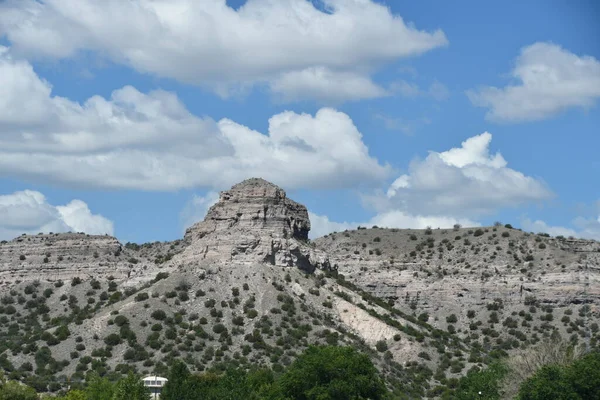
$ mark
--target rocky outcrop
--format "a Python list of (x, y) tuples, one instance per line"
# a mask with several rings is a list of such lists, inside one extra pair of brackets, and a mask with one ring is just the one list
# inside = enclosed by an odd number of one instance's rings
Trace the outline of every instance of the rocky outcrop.
[(600, 243), (593, 240), (577, 239), (554, 239), (558, 241), (561, 249), (574, 252), (589, 253), (595, 252), (600, 254)]
[(6, 281), (40, 279), (67, 279), (77, 276), (81, 277), (111, 275), (117, 278), (127, 277), (133, 266), (122, 253), (123, 248), (116, 238), (109, 236), (96, 236), (79, 233), (59, 233), (54, 234), (24, 235), (9, 241), (0, 243), (0, 281)]
[(252, 178), (233, 186), (230, 190), (221, 192), (219, 201), (210, 208), (204, 220), (187, 229), (184, 240), (189, 245), (177, 260), (188, 263), (203, 260), (244, 263), (265, 263), (280, 266), (295, 266), (307, 271), (312, 271), (316, 268), (329, 268), (328, 259), (324, 252), (314, 249), (308, 242), (308, 233), (310, 229), (310, 223), (306, 207), (288, 198), (284, 190), (273, 184), (262, 179)]

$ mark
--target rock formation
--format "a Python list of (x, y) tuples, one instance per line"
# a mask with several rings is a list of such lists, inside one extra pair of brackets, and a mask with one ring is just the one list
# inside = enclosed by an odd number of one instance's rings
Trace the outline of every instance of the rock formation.
[(241, 264), (264, 263), (280, 266), (296, 266), (310, 272), (316, 268), (329, 269), (329, 263), (326, 254), (310, 246), (307, 239), (310, 228), (310, 223), (306, 207), (288, 198), (284, 190), (262, 179), (252, 178), (233, 186), (230, 190), (221, 192), (219, 201), (210, 208), (204, 220), (190, 227), (186, 232), (184, 240), (188, 246), (178, 259), (187, 262), (203, 260), (243, 263)]
[(129, 268), (126, 258), (121, 256), (122, 247), (115, 237), (88, 235), (81, 233), (55, 233), (53, 234), (23, 235), (10, 241), (3, 242), (0, 246), (0, 280), (11, 281), (21, 279), (27, 280), (44, 278), (51, 279), (67, 279), (74, 276), (86, 277), (84, 276), (112, 275), (118, 278), (127, 276)]
[(598, 242), (587, 240), (559, 239), (502, 227), (491, 227), (475, 230), (470, 228), (435, 230), (362, 229), (333, 234), (315, 240), (315, 244), (329, 254), (330, 260), (346, 278), (377, 297), (386, 298), (408, 313), (412, 311), (411, 305), (429, 314), (433, 320), (432, 325), (441, 329), (447, 329), (446, 316), (456, 314), (461, 321), (456, 328), (468, 333), (470, 320), (466, 315), (468, 309), (478, 310), (479, 315), (489, 313), (488, 304), (497, 299), (501, 300), (506, 312), (520, 311), (524, 304), (535, 302), (547, 306), (580, 309), (583, 304), (590, 304), (593, 312), (600, 316), (600, 255)]

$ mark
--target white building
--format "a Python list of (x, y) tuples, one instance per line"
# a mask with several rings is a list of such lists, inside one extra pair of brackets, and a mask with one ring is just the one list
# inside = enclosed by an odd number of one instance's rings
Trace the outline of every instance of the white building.
[(145, 386), (149, 388), (151, 394), (151, 398), (154, 400), (160, 398), (160, 394), (162, 390), (162, 388), (168, 380), (168, 379), (162, 377), (156, 376), (148, 376), (143, 378), (144, 387)]

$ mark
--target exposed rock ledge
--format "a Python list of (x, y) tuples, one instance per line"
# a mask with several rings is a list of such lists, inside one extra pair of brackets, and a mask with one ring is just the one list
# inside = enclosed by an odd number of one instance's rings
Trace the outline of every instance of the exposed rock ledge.
[(326, 269), (330, 268), (329, 260), (325, 253), (312, 247), (308, 242), (308, 233), (310, 229), (310, 223), (306, 207), (288, 198), (284, 190), (271, 183), (259, 178), (252, 178), (233, 186), (230, 190), (221, 192), (219, 201), (210, 208), (204, 220), (192, 226), (186, 231), (185, 240), (189, 245), (176, 259), (180, 262), (189, 263), (205, 260), (250, 264), (258, 262), (281, 266), (295, 266), (310, 272), (317, 268)]

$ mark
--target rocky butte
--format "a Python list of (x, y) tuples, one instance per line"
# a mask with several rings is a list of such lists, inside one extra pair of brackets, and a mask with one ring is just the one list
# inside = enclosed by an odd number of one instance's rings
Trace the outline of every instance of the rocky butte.
[(325, 253), (316, 249), (308, 244), (308, 233), (310, 229), (310, 222), (306, 207), (288, 198), (285, 191), (276, 185), (259, 178), (252, 178), (235, 185), (230, 190), (221, 192), (219, 201), (210, 208), (204, 220), (190, 227), (186, 232), (184, 240), (189, 245), (175, 261), (193, 263), (200, 260), (204, 261), (248, 264), (262, 263), (285, 267), (295, 266), (311, 273), (316, 268), (325, 269), (329, 268), (329, 262)]

